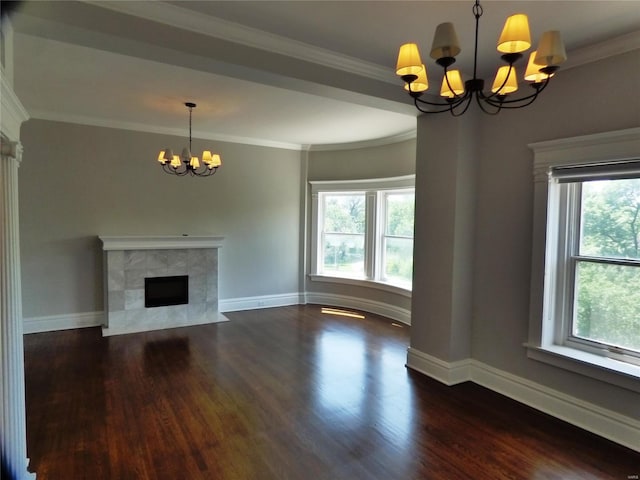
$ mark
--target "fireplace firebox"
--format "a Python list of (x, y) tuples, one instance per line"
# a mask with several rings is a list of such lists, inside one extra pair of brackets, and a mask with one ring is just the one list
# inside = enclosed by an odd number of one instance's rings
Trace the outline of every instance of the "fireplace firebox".
[(145, 286), (145, 308), (159, 307), (188, 304), (189, 295), (188, 280), (188, 275), (182, 275), (180, 276), (150, 277), (144, 278)]

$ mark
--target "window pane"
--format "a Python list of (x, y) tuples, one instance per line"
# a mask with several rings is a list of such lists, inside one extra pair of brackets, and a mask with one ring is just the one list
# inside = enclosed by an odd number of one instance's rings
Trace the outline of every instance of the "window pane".
[(572, 332), (574, 336), (586, 339), (622, 347), (640, 352), (640, 267), (584, 262), (578, 262), (576, 269), (576, 302)]
[(580, 254), (584, 255), (636, 259), (640, 259), (640, 179), (627, 179), (623, 180), (607, 180), (588, 182), (584, 182), (582, 186), (582, 227), (580, 247)]
[(385, 277), (388, 282), (410, 287), (412, 283), (413, 255), (413, 239), (387, 237), (385, 244), (384, 271)]
[(386, 231), (387, 235), (413, 237), (414, 231), (414, 193), (404, 193), (400, 194), (387, 194), (387, 208)]
[(364, 234), (365, 230), (365, 197), (362, 193), (352, 195), (324, 195), (324, 225), (323, 229), (325, 233), (351, 233)]
[(323, 239), (324, 248), (323, 255), (323, 269), (324, 273), (360, 276), (364, 275), (364, 235), (352, 234), (324, 234)]

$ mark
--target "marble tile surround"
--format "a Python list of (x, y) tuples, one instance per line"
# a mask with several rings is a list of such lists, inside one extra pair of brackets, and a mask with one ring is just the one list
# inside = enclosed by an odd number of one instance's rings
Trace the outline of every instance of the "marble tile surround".
[[(121, 250), (105, 250), (106, 283), (105, 287), (106, 325), (103, 329), (104, 336), (217, 322), (228, 320), (218, 312), (218, 248), (183, 248), (161, 249)], [(159, 277), (177, 275), (189, 275), (189, 304), (148, 308), (144, 307), (144, 277)]]

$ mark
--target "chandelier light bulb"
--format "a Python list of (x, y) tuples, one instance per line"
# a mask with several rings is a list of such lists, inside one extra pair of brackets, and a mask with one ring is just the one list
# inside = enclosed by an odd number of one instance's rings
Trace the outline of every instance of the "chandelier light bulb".
[(485, 91), (485, 80), (476, 75), (480, 69), (478, 64), (479, 26), (483, 10), (479, 0), (475, 0), (472, 9), (475, 20), (475, 39), (473, 57), (473, 76), (467, 75), (464, 82), (460, 70), (449, 70), (461, 50), (460, 44), (453, 23), (449, 22), (440, 23), (435, 29), (430, 55), (443, 70), (443, 79), (440, 90), (440, 96), (426, 94), (429, 87), (427, 79), (427, 67), (421, 63), (417, 44), (409, 43), (402, 45), (399, 51), (396, 72), (405, 82), (404, 89), (413, 99), (415, 107), (422, 113), (441, 113), (448, 112), (454, 116), (460, 116), (467, 112), (473, 102), (486, 114), (496, 114), (504, 109), (516, 109), (523, 108), (533, 103), (547, 86), (559, 67), (567, 58), (564, 45), (558, 31), (546, 31), (540, 39), (538, 49), (529, 56), (525, 77), (532, 89), (527, 93), (518, 92), (518, 84), (515, 65), (522, 61), (524, 52), (530, 49), (532, 44), (528, 18), (526, 14), (518, 13), (508, 17), (498, 38), (497, 47), (503, 65), (499, 68), (489, 91)]

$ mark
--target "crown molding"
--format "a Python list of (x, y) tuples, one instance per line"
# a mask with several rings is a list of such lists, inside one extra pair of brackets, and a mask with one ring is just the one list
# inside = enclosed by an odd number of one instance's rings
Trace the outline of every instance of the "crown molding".
[(3, 70), (0, 67), (0, 131), (4, 137), (12, 141), (17, 141), (20, 137), (20, 127), (22, 123), (30, 118), (29, 114), (7, 81), (4, 76)]
[(305, 150), (313, 152), (318, 151), (347, 150), (351, 150), (376, 147), (402, 142), (416, 138), (416, 130), (412, 130), (410, 131), (401, 133), (396, 135), (363, 141), (334, 144), (328, 144), (306, 145), (302, 147)]
[[(135, 131), (165, 135), (169, 135), (185, 137), (185, 128), (174, 128), (155, 126), (154, 125), (79, 115), (69, 114), (53, 111), (33, 110), (31, 117), (35, 119), (91, 126), (117, 129)], [(300, 151), (302, 148), (300, 144), (273, 141), (264, 139), (220, 134), (211, 134), (210, 132), (194, 131), (192, 137), (200, 139), (265, 147)]]
[(639, 30), (595, 44), (570, 51), (568, 57), (567, 62), (562, 66), (562, 70), (568, 69), (591, 63), (600, 60), (629, 52), (635, 50), (640, 49), (640, 30)]
[(158, 1), (135, 1), (83, 0), (88, 4), (191, 31), (204, 35), (286, 56), (340, 70), (392, 84), (396, 84), (397, 80), (391, 69), (369, 62), (260, 30), (224, 20), (213, 16), (200, 15), (179, 6)]
[[(356, 142), (332, 144), (325, 144), (303, 145), (294, 143), (280, 142), (257, 138), (218, 134), (194, 130), (192, 136), (199, 139), (264, 147), (298, 151), (316, 151), (349, 150), (376, 147), (402, 142), (416, 138), (415, 130), (392, 136)], [(87, 116), (61, 113), (56, 111), (33, 110), (28, 118), (89, 126), (108, 128), (182, 137), (185, 137), (185, 129), (155, 126), (150, 124), (131, 122)], [(3, 116), (4, 114), (4, 102), (3, 104)]]

